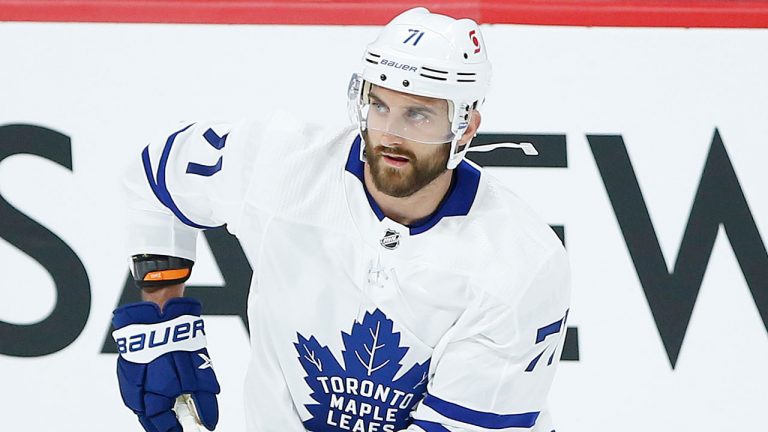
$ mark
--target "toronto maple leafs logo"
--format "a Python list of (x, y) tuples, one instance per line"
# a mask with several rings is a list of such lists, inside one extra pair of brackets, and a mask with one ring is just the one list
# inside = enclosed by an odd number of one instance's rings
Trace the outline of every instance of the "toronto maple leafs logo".
[(399, 378), (395, 379), (402, 366), (400, 362), (408, 351), (407, 347), (400, 347), (400, 334), (393, 331), (393, 322), (379, 309), (367, 313), (361, 323), (354, 323), (349, 334), (342, 332), (343, 345), (343, 367), (326, 346), (322, 346), (313, 335), (308, 339), (297, 333), (298, 342), (294, 344), (300, 361), (307, 374), (305, 380), (312, 390), (311, 397), (316, 403), (305, 405), (312, 417), (303, 423), (309, 432), (337, 431), (370, 432), (394, 432), (408, 427), (411, 410), (422, 398), (426, 390), (429, 365), (429, 360), (413, 366)]

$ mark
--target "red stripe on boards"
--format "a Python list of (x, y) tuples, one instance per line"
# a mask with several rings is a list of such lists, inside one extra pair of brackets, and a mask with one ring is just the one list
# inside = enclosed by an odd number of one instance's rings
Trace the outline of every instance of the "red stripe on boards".
[(0, 0), (0, 21), (70, 22), (159, 23), (341, 25), (382, 25), (403, 10), (419, 5), (427, 6), (433, 11), (460, 17), (470, 17), (481, 23), (586, 26), (655, 27), (721, 27), (768, 28), (768, 0), (746, 0), (738, 1), (713, 0), (681, 1), (641, 0), (484, 0), (464, 1), (452, 0), (425, 2), (404, 1), (316, 0), (273, 1), (247, 0), (214, 1), (207, 0)]

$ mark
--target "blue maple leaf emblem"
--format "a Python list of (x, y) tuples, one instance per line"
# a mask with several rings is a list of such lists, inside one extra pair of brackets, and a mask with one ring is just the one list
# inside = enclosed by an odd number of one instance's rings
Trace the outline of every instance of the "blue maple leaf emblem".
[(368, 431), (393, 432), (406, 428), (410, 422), (410, 414), (414, 407), (423, 397), (426, 390), (429, 365), (429, 360), (413, 366), (395, 381), (395, 376), (402, 367), (400, 362), (408, 351), (407, 347), (400, 347), (400, 334), (393, 331), (393, 322), (377, 309), (373, 312), (367, 312), (361, 323), (354, 323), (349, 334), (342, 332), (343, 347), (343, 367), (326, 346), (322, 346), (313, 335), (309, 339), (297, 333), (298, 342), (294, 344), (298, 354), (298, 358), (307, 374), (305, 380), (312, 390), (311, 397), (317, 403), (305, 405), (312, 417), (304, 422), (306, 429), (313, 432), (337, 431), (370, 432)]

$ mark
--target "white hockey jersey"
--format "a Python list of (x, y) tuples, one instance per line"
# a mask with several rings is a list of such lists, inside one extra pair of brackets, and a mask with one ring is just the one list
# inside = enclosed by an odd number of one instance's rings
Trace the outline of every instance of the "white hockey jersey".
[(248, 306), (252, 354), (246, 385), (247, 431), (352, 431), (356, 432), (521, 430), (552, 431), (546, 401), (561, 349), (570, 298), (569, 273), (565, 251), (553, 231), (510, 191), (469, 161), (456, 168), (452, 187), (434, 215), (416, 226), (404, 226), (386, 217), (365, 189), (356, 129), (334, 134), (279, 113), (266, 122), (245, 122), (234, 125), (207, 123), (188, 124), (148, 145), (127, 182), (131, 212), (130, 254), (153, 253), (195, 259), (195, 239), (200, 229), (224, 225), (238, 237), (254, 270)]

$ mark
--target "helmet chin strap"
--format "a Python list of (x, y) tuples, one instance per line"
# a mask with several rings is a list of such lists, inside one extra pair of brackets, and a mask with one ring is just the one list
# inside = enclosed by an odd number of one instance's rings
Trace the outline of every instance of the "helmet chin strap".
[[(461, 113), (455, 114), (453, 120), (454, 124), (461, 124), (462, 119), (465, 123), (463, 128), (456, 132), (454, 138), (451, 143), (451, 149), (450, 156), (447, 163), (447, 169), (455, 169), (466, 156), (468, 152), (488, 152), (500, 148), (511, 148), (522, 149), (526, 156), (538, 156), (538, 152), (532, 143), (526, 142), (515, 143), (511, 142), (492, 143), (476, 146), (470, 146), (473, 136), (460, 148), (458, 143), (461, 139), (466, 131), (471, 117), (472, 110), (476, 108), (479, 103), (475, 102), (474, 107), (466, 106), (467, 116), (461, 116)], [(449, 108), (453, 109), (453, 104), (449, 101)]]
[(463, 135), (455, 136), (451, 143), (451, 147), (450, 156), (447, 162), (447, 169), (455, 169), (460, 163), (464, 158), (469, 148), (471, 140), (466, 143), (461, 150), (458, 150), (458, 143)]
[(494, 150), (498, 148), (511, 148), (522, 149), (524, 154), (527, 156), (538, 156), (539, 154), (537, 150), (532, 143), (528, 142), (512, 143), (514, 142), (504, 142), (500, 143), (496, 143), (486, 144), (469, 148), (464, 151), (473, 152), (488, 152)]
[(361, 142), (359, 154), (360, 161), (365, 162), (367, 162), (367, 160), (365, 152), (366, 143), (365, 138), (365, 132), (362, 128), (362, 126), (359, 126), (359, 132), (361, 140)]
[(525, 142), (515, 143), (511, 142), (493, 143), (470, 147), (468, 142), (464, 147), (464, 149), (458, 153), (452, 155), (448, 162), (448, 168), (451, 169), (456, 167), (463, 159), (468, 152), (488, 152), (500, 148), (505, 148), (522, 149), (524, 154), (527, 156), (538, 156), (539, 154), (533, 144), (529, 142)]

